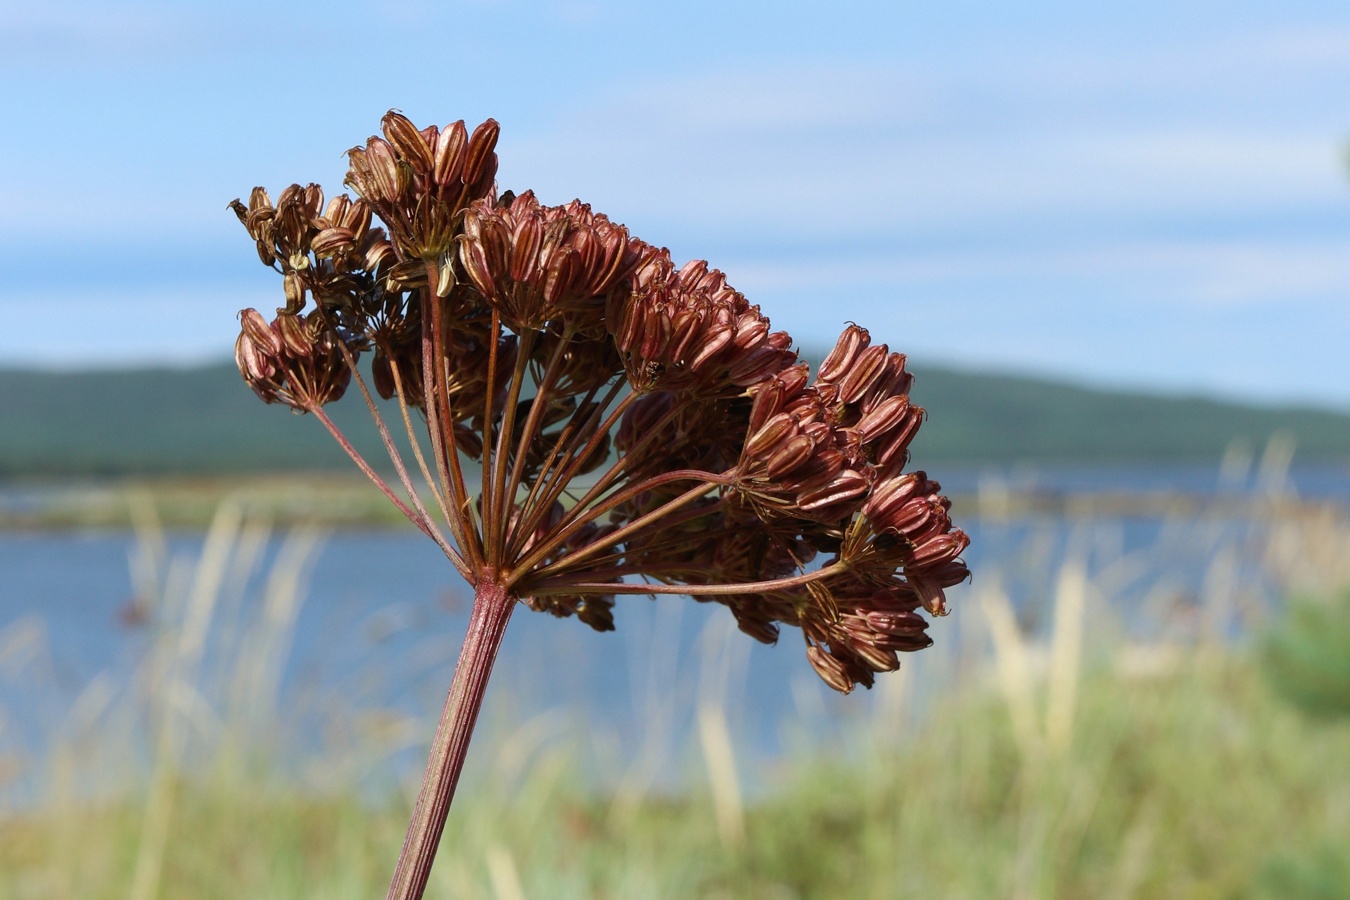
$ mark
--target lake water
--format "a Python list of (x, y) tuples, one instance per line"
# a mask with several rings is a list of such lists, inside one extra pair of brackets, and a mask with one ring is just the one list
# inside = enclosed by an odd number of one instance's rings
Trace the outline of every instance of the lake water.
[[(654, 600), (631, 597), (619, 599), (616, 633), (598, 634), (581, 624), (519, 609), (512, 620), (484, 709), (489, 726), (507, 730), (552, 711), (563, 711), (625, 760), (644, 747), (676, 745), (690, 731), (699, 700), (714, 698), (725, 708), (743, 759), (770, 761), (800, 741), (826, 742), (883, 701), (862, 691), (844, 698), (820, 685), (805, 661), (797, 632), (785, 629), (777, 647), (765, 647), (735, 632), (723, 608), (671, 596)], [(427, 720), (439, 711), (466, 622), (470, 594), (432, 543), (415, 532), (355, 531), (325, 536), (308, 571), (291, 643), (280, 672), (280, 691), (317, 744), (331, 710), (375, 710)], [(134, 534), (115, 533), (0, 533), (0, 749), (35, 756), (64, 729), (78, 698), (100, 674), (111, 685), (130, 685), (149, 648), (153, 630), (124, 622), (135, 592), (130, 565), (140, 551)], [(1155, 631), (1202, 594), (1218, 548), (1243, 546), (1252, 536), (1251, 522), (1218, 518), (1181, 522), (1142, 518), (1106, 518), (1085, 522), (1042, 516), (1003, 522), (959, 521), (974, 537), (967, 557), (977, 581), (952, 591), (954, 614), (931, 629), (943, 650), (928, 650), (904, 660), (922, 684), (946, 681), (965, 658), (982, 654), (971, 601), (981, 579), (997, 579), (1031, 629), (1046, 625), (1055, 576), (1066, 557), (1082, 559), (1091, 576), (1109, 580), (1116, 615), (1125, 630)], [(1253, 477), (1221, 479), (1212, 466), (1134, 469), (1065, 469), (1054, 472), (957, 472), (943, 480), (951, 491), (972, 490), (991, 479), (1051, 491), (1182, 491), (1203, 496), (1257, 489)], [(231, 679), (241, 640), (262, 609), (267, 573), (280, 551), (283, 535), (266, 540), (251, 576), (230, 578), (207, 630), (202, 682)], [(1350, 468), (1296, 468), (1289, 478), (1301, 493), (1350, 505)], [(185, 578), (202, 547), (200, 534), (169, 535), (166, 551)], [(421, 751), (409, 750), (399, 764), (414, 769)], [(652, 765), (674, 766), (657, 752)]]

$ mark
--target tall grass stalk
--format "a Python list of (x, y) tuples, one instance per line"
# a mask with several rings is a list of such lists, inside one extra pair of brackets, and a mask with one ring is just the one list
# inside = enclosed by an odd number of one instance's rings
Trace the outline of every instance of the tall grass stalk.
[[(148, 744), (144, 744), (149, 764), (143, 801), (126, 810), (138, 819), (126, 896), (139, 900), (162, 896), (166, 862), (182, 792), (201, 790), (192, 780), (214, 772), (214, 783), (240, 783), (260, 735), (274, 734), (285, 717), (276, 703), (295, 619), (307, 588), (307, 573), (322, 539), (314, 528), (298, 528), (284, 541), (271, 569), (260, 611), (251, 623), (243, 620), (244, 590), (271, 532), (264, 522), (250, 521), (239, 501), (228, 498), (217, 510), (195, 561), (171, 556), (154, 507), (142, 494), (132, 494), (129, 501), (137, 539), (130, 561), (137, 616), (151, 623), (152, 639), (137, 678), (143, 692), (134, 695), (112, 684), (107, 675), (97, 677), (72, 705), (64, 731), (79, 739), (102, 721), (107, 734), (91, 737), (115, 747), (122, 723), (140, 716), (133, 709), (143, 710)], [(78, 816), (81, 778), (60, 766), (53, 771), (53, 796), (67, 798), (60, 807)], [(125, 749), (107, 757), (137, 767)], [(57, 745), (58, 759), (75, 757)], [(79, 857), (83, 849), (72, 845), (71, 854)]]
[(733, 620), (715, 618), (709, 620), (702, 635), (700, 688), (697, 709), (697, 733), (711, 791), (717, 831), (725, 845), (734, 851), (742, 847), (746, 838), (743, 794), (728, 716), (728, 705), (732, 669), (746, 657), (748, 648), (740, 641)]
[(140, 843), (130, 896), (134, 900), (150, 900), (157, 895), (174, 798), (174, 778), (181, 769), (185, 730), (193, 713), (200, 711), (197, 677), (205, 648), (210, 624), (221, 589), (230, 555), (242, 521), (242, 512), (236, 504), (228, 502), (221, 506), (208, 531), (191, 589), (186, 597), (181, 626), (164, 649), (166, 654), (158, 677), (166, 694), (164, 707), (160, 712), (152, 780), (146, 804)]

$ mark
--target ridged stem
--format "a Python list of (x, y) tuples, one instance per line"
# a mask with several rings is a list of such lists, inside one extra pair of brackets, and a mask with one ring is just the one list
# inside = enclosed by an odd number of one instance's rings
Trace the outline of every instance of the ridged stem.
[(469, 625), (429, 757), (422, 784), (395, 872), (387, 896), (387, 900), (419, 900), (423, 896), (492, 668), (517, 598), (494, 579), (484, 577), (476, 587), (474, 604)]

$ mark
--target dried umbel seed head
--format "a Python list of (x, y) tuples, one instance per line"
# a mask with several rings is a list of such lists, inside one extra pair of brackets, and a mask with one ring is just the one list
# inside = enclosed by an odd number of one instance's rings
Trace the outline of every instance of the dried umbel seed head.
[(624, 360), (627, 377), (636, 389), (647, 391), (663, 390), (710, 396), (735, 396), (797, 362), (787, 334), (770, 332), (768, 319), (727, 284), (724, 274), (701, 261), (692, 261), (676, 271), (669, 264), (669, 255), (664, 251), (640, 269), (641, 282), (630, 296), (611, 304), (606, 320)]
[(558, 207), (541, 206), (532, 192), (527, 191), (501, 206), (482, 200), (467, 208), (459, 256), (471, 281), (508, 328), (518, 331), (541, 331), (551, 322), (561, 322), (565, 333), (595, 333), (602, 322), (606, 296), (631, 274), (645, 251), (641, 242), (630, 242), (627, 229), (591, 212), (590, 207), (577, 201)]
[(301, 412), (308, 412), (341, 398), (351, 380), (351, 371), (338, 344), (340, 338), (315, 316), (281, 314), (269, 324), (257, 310), (248, 309), (240, 313), (242, 328), (235, 347), (236, 363), (245, 380), (258, 396), (268, 403), (279, 402)]
[(392, 111), (382, 121), (384, 137), (371, 136), (364, 147), (349, 149), (349, 170), (346, 183), (377, 212), (388, 227), (395, 243), (407, 258), (434, 262), (449, 252), (461, 228), (462, 211), (474, 201), (491, 196), (497, 167), (496, 147), (499, 125), (490, 119), (478, 126), (469, 138), (462, 120), (438, 130), (434, 125), (420, 131), (402, 114)]
[[(518, 598), (533, 608), (610, 630), (619, 594), (683, 593), (727, 606), (743, 631), (760, 641), (775, 642), (784, 626), (799, 630), (811, 665), (829, 685), (845, 692), (899, 666), (899, 655), (929, 646), (928, 617), (946, 613), (946, 591), (969, 576), (961, 555), (970, 539), (952, 524), (950, 503), (925, 473), (904, 471), (925, 411), (912, 401), (906, 358), (849, 324), (813, 377), (789, 338), (705, 261), (681, 264), (579, 201), (548, 207), (529, 192), (496, 194), (496, 123), (420, 128), (392, 111), (377, 136), (349, 152), (348, 184), (356, 194), (326, 200), (317, 185), (291, 185), (274, 202), (262, 188), (233, 206), (264, 262), (281, 273), (284, 302), (275, 321), (245, 310), (235, 355), (246, 381), (263, 399), (322, 414), (321, 406), (341, 396), (367, 349), (374, 394), (398, 403), (387, 417), (371, 399), (371, 408), (401, 480), (404, 499), (357, 458), (398, 507), (439, 545), (468, 582)], [(405, 427), (427, 485), (419, 491), (385, 423)], [(478, 460), (482, 478), (471, 485), (463, 458)]]
[(247, 208), (238, 199), (229, 204), (256, 243), (261, 261), (282, 273), (285, 304), (277, 310), (292, 315), (299, 314), (310, 301), (324, 310), (327, 320), (351, 332), (363, 329), (365, 313), (362, 307), (394, 259), (393, 249), (382, 229), (372, 227), (369, 205), (341, 194), (324, 205), (324, 195), (319, 185), (291, 185), (282, 191), (274, 207), (265, 189), (254, 188)]
[(903, 569), (910, 584), (915, 585), (928, 611), (940, 615), (946, 612), (943, 589), (963, 581), (968, 575), (967, 569), (957, 559), (970, 542), (965, 532), (953, 528), (949, 513), (950, 501), (939, 493), (940, 487), (921, 471), (906, 475), (899, 475), (881, 480), (862, 510), (862, 521), (866, 523), (865, 533), (872, 535), (869, 549), (884, 558), (887, 564)]

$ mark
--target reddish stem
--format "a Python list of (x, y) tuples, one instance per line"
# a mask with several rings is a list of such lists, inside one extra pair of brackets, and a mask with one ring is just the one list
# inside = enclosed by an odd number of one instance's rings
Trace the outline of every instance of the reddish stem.
[[(514, 431), (515, 419), (531, 353), (538, 333), (526, 330), (519, 338), (516, 362), (509, 387), (506, 405), (503, 410), (497, 437), (496, 451), (492, 460), (494, 468), (491, 490), (494, 517), (490, 538), (487, 522), (484, 527), (484, 538), (491, 541), (488, 562), (499, 567), (505, 564), (504, 553), (507, 530), (515, 498), (506, 496), (508, 444)], [(487, 471), (485, 467), (484, 472), (484, 493), (487, 493)], [(546, 398), (537, 396), (536, 401), (543, 402)]]
[[(530, 446), (538, 437), (544, 412), (548, 405), (548, 399), (554, 387), (571, 333), (567, 332), (558, 343), (548, 362), (542, 382), (538, 382), (533, 401), (517, 446), (509, 480), (504, 496), (510, 498), (509, 503), (514, 508)], [(508, 558), (519, 536), (514, 534), (509, 535), (503, 530), (504, 543), (503, 558)], [(519, 507), (523, 519), (527, 506), (523, 504)]]
[[(482, 566), (481, 538), (473, 523), (470, 502), (465, 485), (454, 435), (454, 420), (450, 410), (443, 328), (442, 300), (429, 287), (422, 295), (424, 301), (430, 303), (432, 314), (428, 321), (424, 303), (422, 327), (424, 392), (424, 404), (433, 451), (437, 458), (437, 470), (443, 482), (442, 487), (451, 500), (458, 522), (456, 538), (461, 543), (461, 551), (475, 568)], [(429, 285), (434, 285), (439, 277), (437, 265), (427, 262)]]
[(531, 596), (545, 596), (557, 594), (590, 593), (623, 594), (673, 594), (693, 596), (708, 596), (767, 593), (799, 587), (848, 570), (848, 563), (839, 562), (811, 572), (777, 579), (754, 582), (719, 584), (642, 584), (619, 582), (599, 582), (569, 581), (560, 577), (557, 581), (543, 582), (538, 588), (530, 588)]
[(436, 536), (431, 525), (415, 512), (396, 495), (386, 481), (380, 477), (340, 430), (321, 407), (315, 406), (308, 409), (327, 429), (335, 440), (368, 478), (399, 510), (412, 523), (435, 541)]
[(418, 798), (386, 900), (420, 900), (424, 892), (491, 671), (510, 617), (516, 603), (516, 597), (493, 579), (485, 577), (477, 584), (471, 619), (430, 754)]
[[(573, 513), (583, 509), (597, 497), (601, 495), (618, 478), (624, 474), (630, 462), (644, 452), (648, 444), (662, 436), (662, 430), (680, 413), (680, 406), (674, 403), (671, 409), (656, 421), (634, 445), (627, 449), (576, 503), (564, 521), (570, 521)], [(634, 392), (628, 396), (634, 399), (641, 395)], [(612, 417), (607, 427), (611, 427), (617, 418)]]
[(638, 492), (659, 484), (677, 480), (700, 480), (700, 484), (659, 507), (583, 548), (570, 552), (562, 559), (535, 572), (530, 570), (564, 544), (568, 538), (586, 524), (622, 503), (625, 497), (609, 498), (603, 503), (588, 509), (583, 517), (560, 527), (552, 533), (522, 561), (518, 562), (508, 577), (508, 583), (515, 585), (524, 577), (531, 575), (541, 580), (553, 574), (558, 567), (574, 565), (592, 557), (607, 547), (615, 546), (637, 530), (676, 511), (720, 484), (730, 483), (728, 478), (696, 470), (679, 470), (660, 476), (656, 476), (635, 486)]
[[(599, 388), (592, 388), (583, 403), (569, 420), (536, 477), (524, 504), (525, 514), (515, 529), (509, 555), (512, 559), (518, 555), (528, 535), (533, 534), (539, 523), (567, 486), (574, 474), (579, 459), (586, 459), (575, 455), (577, 443), (585, 438), (593, 422), (599, 421), (626, 381), (621, 377), (612, 384), (603, 400), (593, 408), (589, 406)], [(591, 409), (582, 422), (578, 422), (582, 409)]]

